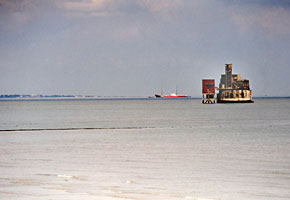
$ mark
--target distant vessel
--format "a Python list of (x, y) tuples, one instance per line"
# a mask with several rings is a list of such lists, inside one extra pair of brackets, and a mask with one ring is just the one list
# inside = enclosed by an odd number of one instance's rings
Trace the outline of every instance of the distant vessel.
[(182, 95), (178, 95), (175, 93), (171, 93), (170, 95), (156, 94), (155, 95), (156, 98), (185, 98), (190, 96)]
[(177, 87), (176, 89), (176, 93), (172, 93), (169, 95), (163, 95), (163, 93), (161, 90), (161, 94), (155, 94), (155, 97), (158, 98), (186, 98), (191, 97), (186, 95), (181, 95), (177, 94)]

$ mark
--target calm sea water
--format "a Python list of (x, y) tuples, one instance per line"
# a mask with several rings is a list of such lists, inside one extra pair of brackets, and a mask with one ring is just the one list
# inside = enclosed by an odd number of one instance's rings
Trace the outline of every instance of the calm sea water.
[(154, 100), (84, 101), (12, 101), (0, 102), (0, 199), (51, 199), (146, 200), (209, 199), (218, 200), (260, 200), (264, 199), (279, 200), (290, 199), (290, 99), (276, 99), (274, 100), (256, 100), (254, 104), (203, 105), (197, 100), (159, 101)]

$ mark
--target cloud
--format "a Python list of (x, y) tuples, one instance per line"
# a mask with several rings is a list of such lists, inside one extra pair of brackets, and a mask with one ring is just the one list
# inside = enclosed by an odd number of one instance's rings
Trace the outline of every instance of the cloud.
[(17, 29), (17, 30), (21, 29), (28, 24), (38, 21), (45, 16), (48, 16), (53, 14), (55, 15), (57, 11), (55, 10), (56, 8), (56, 4), (57, 0), (46, 1), (44, 0), (0, 0), (0, 30), (13, 30)]
[(109, 0), (95, 0), (87, 1), (84, 0), (80, 1), (69, 1), (63, 2), (64, 9), (65, 8), (71, 10), (89, 11), (104, 9), (105, 5), (110, 3), (113, 1)]
[(270, 7), (277, 7), (290, 8), (290, 0), (234, 0), (236, 1), (230, 0), (221, 0), (227, 4), (231, 5), (246, 6), (253, 6)]
[(159, 1), (153, 0), (144, 0), (144, 2), (151, 11), (154, 12), (168, 11), (168, 10), (176, 8), (182, 5), (182, 1), (176, 0), (169, 1), (167, 0), (157, 0)]
[(1, 0), (0, 3), (0, 31), (1, 29), (8, 30), (18, 28), (18, 27), (26, 24), (29, 23), (32, 18), (32, 16), (31, 11), (35, 9), (35, 6), (32, 6), (28, 0), (15, 1)]
[(138, 39), (142, 34), (140, 28), (136, 26), (129, 26), (124, 28), (118, 29), (111, 33), (112, 37), (116, 40), (119, 41), (134, 41), (134, 39)]
[(82, 0), (76, 1), (66, 0), (57, 4), (63, 8), (67, 11), (73, 12), (75, 14), (86, 13), (90, 13), (92, 16), (101, 17), (118, 15), (129, 14), (133, 14), (149, 12), (162, 12), (170, 10), (175, 8), (182, 4), (182, 1), (174, 0), (170, 1), (164, 0), (137, 0), (139, 1), (133, 0)]
[(290, 34), (290, 14), (289, 10), (282, 7), (269, 7), (265, 8), (257, 7), (252, 8), (241, 9), (232, 13), (232, 19), (234, 23), (238, 29), (241, 33), (247, 33), (251, 31), (262, 31), (270, 35), (286, 35)]
[(222, 0), (224, 7), (229, 8), (232, 21), (237, 28), (241, 33), (246, 34), (251, 32), (262, 33), (262, 32), (269, 36), (285, 35), (290, 34), (290, 0), (234, 0), (236, 1), (228, 0)]

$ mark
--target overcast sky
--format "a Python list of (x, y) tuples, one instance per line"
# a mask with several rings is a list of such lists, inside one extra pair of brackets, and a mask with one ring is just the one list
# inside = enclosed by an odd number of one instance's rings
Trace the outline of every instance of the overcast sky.
[(290, 96), (290, 0), (60, 0), (0, 0), (0, 94), (70, 94), (116, 96), (147, 96), (159, 93), (162, 87), (164, 93), (174, 92), (177, 85), (178, 92), (196, 97), (201, 97), (201, 79), (206, 78), (214, 78), (219, 85), (220, 74), (224, 73), (224, 63), (233, 63), (233, 73), (241, 74), (242, 78), (249, 79), (254, 96)]

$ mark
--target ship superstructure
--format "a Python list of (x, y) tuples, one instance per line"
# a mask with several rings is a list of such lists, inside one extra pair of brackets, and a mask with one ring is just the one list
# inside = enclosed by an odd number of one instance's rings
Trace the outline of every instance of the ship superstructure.
[(156, 94), (155, 95), (156, 98), (186, 98), (190, 96), (182, 95), (178, 95), (175, 93), (171, 93), (170, 95)]
[(249, 85), (249, 80), (245, 79), (241, 79), (240, 74), (232, 74), (232, 64), (226, 64), (225, 67), (225, 74), (222, 74), (221, 77), (217, 95), (217, 103), (253, 103), (252, 98), (252, 92)]

